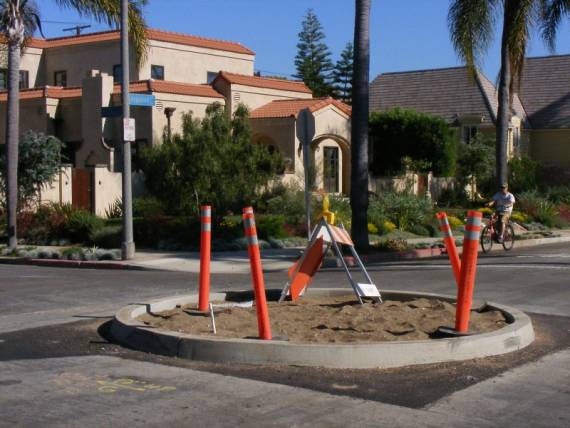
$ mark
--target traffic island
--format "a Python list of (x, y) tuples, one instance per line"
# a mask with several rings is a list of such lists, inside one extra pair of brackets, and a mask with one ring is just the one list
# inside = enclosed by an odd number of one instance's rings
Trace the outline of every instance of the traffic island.
[(531, 319), (519, 310), (495, 303), (480, 304), (476, 311), (472, 311), (471, 335), (459, 337), (443, 337), (437, 334), (437, 328), (442, 325), (453, 325), (455, 298), (443, 295), (394, 291), (383, 291), (384, 304), (368, 302), (361, 306), (353, 295), (348, 295), (346, 288), (332, 289), (309, 288), (302, 299), (295, 303), (289, 302), (277, 303), (279, 292), (267, 291), (274, 340), (258, 340), (256, 332), (255, 309), (247, 305), (252, 299), (252, 292), (212, 293), (210, 299), (214, 304), (214, 323), (217, 327), (214, 335), (211, 314), (197, 311), (198, 295), (179, 296), (145, 304), (127, 306), (116, 313), (110, 332), (120, 343), (139, 350), (188, 359), (224, 363), (277, 364), (339, 368), (385, 368), (473, 359), (513, 352), (528, 346), (535, 339)]

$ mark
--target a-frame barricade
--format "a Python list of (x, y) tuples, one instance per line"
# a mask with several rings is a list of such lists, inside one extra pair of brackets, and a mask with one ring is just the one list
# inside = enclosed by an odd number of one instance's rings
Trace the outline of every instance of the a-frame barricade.
[[(282, 302), (289, 294), (293, 301), (297, 300), (311, 283), (314, 276), (321, 266), (327, 252), (331, 247), (339, 260), (347, 276), (351, 286), (360, 303), (363, 304), (363, 298), (370, 298), (377, 302), (382, 303), (380, 292), (372, 280), (355, 249), (352, 239), (342, 224), (338, 227), (329, 224), (323, 217), (313, 231), (311, 238), (302, 256), (292, 267), (288, 272), (289, 280), (283, 288), (280, 299)], [(348, 247), (358, 266), (368, 282), (359, 284), (354, 278), (341, 252), (340, 245), (344, 245)]]

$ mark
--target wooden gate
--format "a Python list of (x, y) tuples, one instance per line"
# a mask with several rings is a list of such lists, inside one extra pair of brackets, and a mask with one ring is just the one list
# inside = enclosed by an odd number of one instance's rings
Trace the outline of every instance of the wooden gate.
[(75, 208), (84, 209), (89, 211), (93, 211), (93, 171), (89, 169), (82, 169), (74, 168), (72, 174), (72, 204)]
[(427, 190), (428, 178), (427, 174), (418, 174), (417, 177), (418, 179), (417, 196), (423, 197), (426, 196)]

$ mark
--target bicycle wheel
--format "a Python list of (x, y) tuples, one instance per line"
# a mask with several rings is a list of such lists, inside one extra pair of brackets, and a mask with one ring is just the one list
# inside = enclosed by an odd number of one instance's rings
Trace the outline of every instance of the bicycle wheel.
[(482, 231), (480, 239), (481, 247), (484, 253), (486, 253), (490, 251), (492, 247), (493, 243), (493, 239), (492, 232), (489, 226), (485, 226)]
[(503, 236), (503, 242), (502, 244), (505, 251), (509, 251), (513, 248), (515, 239), (515, 234), (513, 226), (510, 224), (505, 225), (505, 230)]

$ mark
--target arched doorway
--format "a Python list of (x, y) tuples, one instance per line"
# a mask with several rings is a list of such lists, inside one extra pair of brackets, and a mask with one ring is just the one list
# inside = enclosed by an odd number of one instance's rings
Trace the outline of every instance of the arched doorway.
[(317, 188), (329, 193), (343, 193), (348, 194), (350, 191), (350, 153), (348, 141), (337, 135), (321, 135), (314, 139), (311, 145), (315, 172), (315, 184)]

